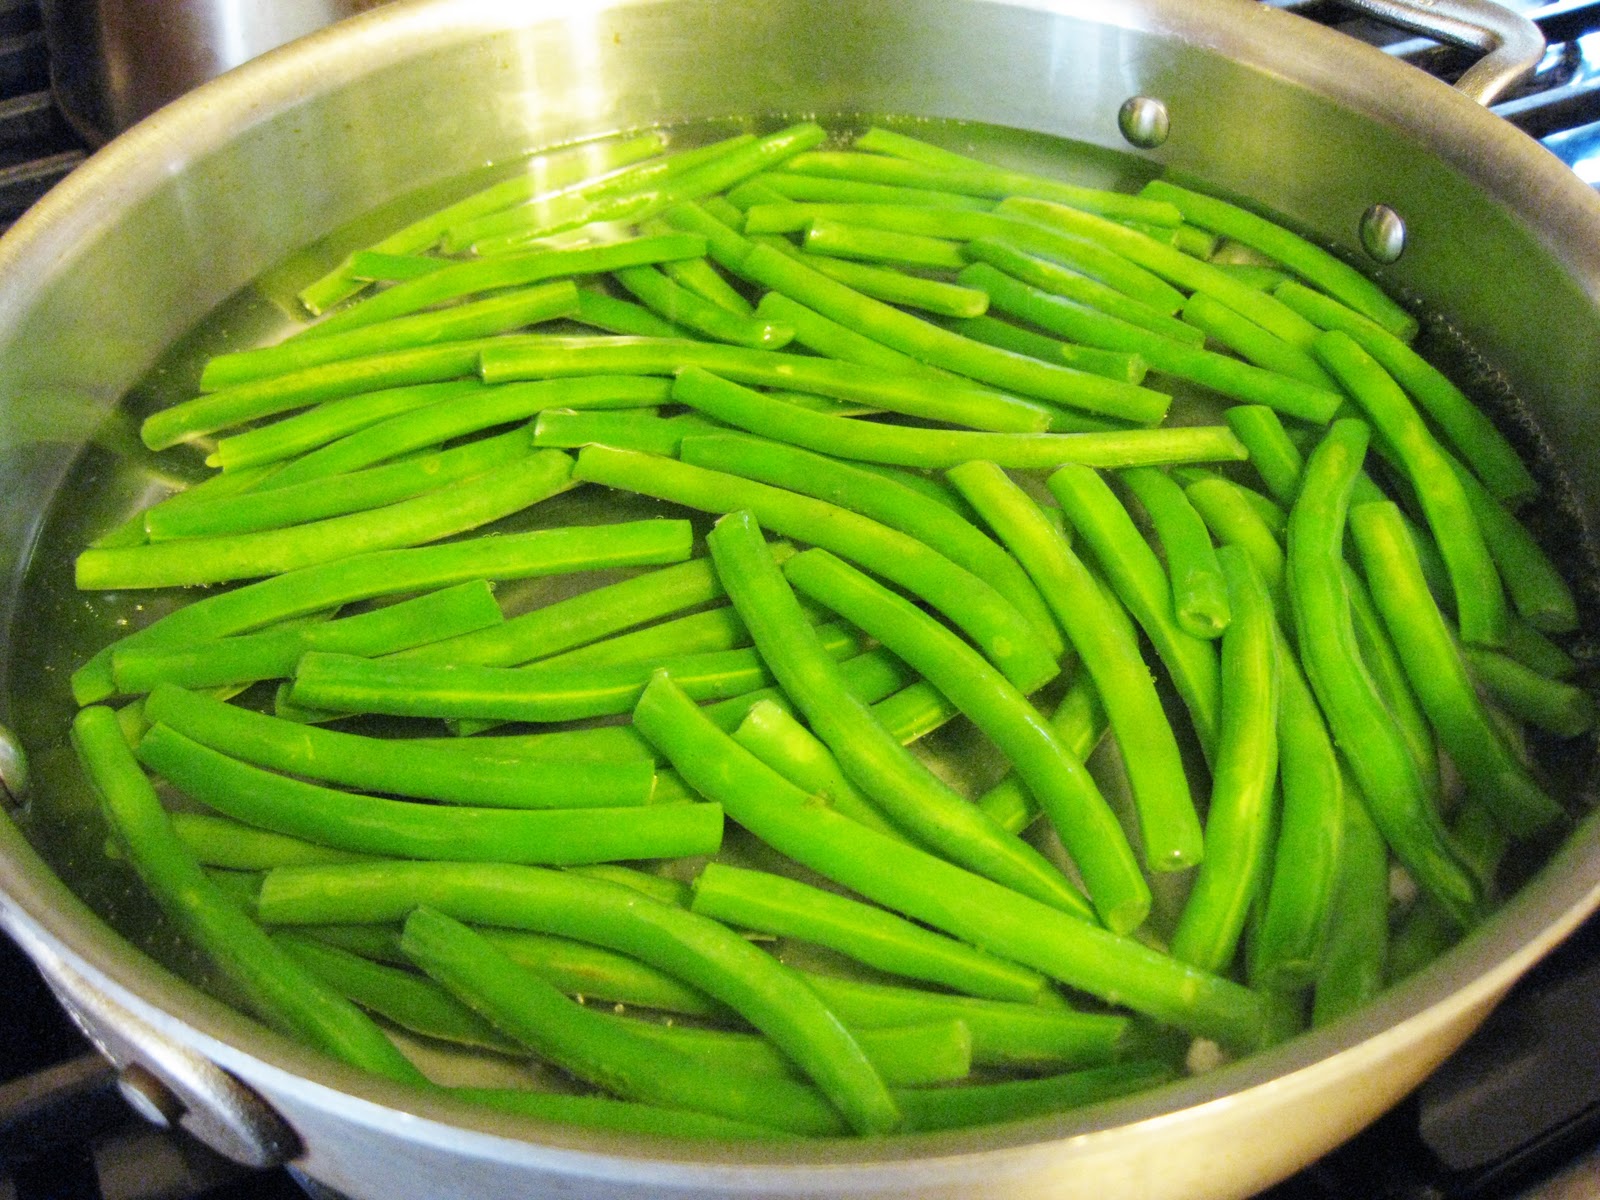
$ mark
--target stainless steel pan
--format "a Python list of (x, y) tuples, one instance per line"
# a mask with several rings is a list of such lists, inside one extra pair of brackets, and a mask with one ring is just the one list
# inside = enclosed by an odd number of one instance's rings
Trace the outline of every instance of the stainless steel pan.
[[(1125, 151), (1262, 204), (1324, 241), (1357, 255), (1363, 215), (1381, 203), (1404, 223), (1405, 253), (1379, 272), (1391, 288), (1426, 299), (1530, 406), (1571, 486), (1573, 511), (1591, 524), (1600, 511), (1600, 467), (1590, 434), (1600, 394), (1600, 203), (1540, 148), (1463, 97), (1376, 52), (1248, 0), (880, 0), (872, 4), (771, 0), (759, 5), (680, 0), (576, 4), (426, 0), (383, 9), (272, 55), (200, 90), (119, 139), (68, 180), (0, 243), (0, 486), (9, 501), (0, 532), (0, 560), (10, 565), (0, 615), (15, 630), (40, 614), (17, 613), (17, 581), (51, 496), (86, 443), (117, 487), (137, 493), (143, 469), (108, 410), (171, 341), (286, 254), (391, 197), (532, 147), (614, 129), (742, 114), (907, 114), (986, 122)], [(1600, 903), (1600, 822), (1589, 819), (1501, 914), (1458, 948), (1350, 1020), (1213, 1073), (1111, 1106), (992, 1130), (844, 1145), (718, 1148), (597, 1134), (488, 1115), (364, 1077), (286, 1042), (156, 966), (66, 887), (12, 820), (0, 821), (0, 918), (138, 1086), (209, 1139), (249, 1162), (293, 1160), (310, 1175), (355, 1197), (771, 1195), (1245, 1197), (1345, 1139), (1405, 1093), (1467, 1035), (1515, 978)], [(1161, 101), (1169, 135), (1147, 151), (1130, 149), (1117, 116), (1135, 96)], [(15, 637), (0, 666), (10, 725), (39, 687), (27, 643)], [(68, 852), (40, 843), (56, 867), (72, 875)], [(60, 747), (30, 743), (35, 768)]]

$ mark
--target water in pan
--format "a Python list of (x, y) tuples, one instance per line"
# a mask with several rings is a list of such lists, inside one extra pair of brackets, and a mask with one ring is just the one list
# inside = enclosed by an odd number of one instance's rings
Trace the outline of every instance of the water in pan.
[[(204, 443), (152, 454), (140, 448), (135, 431), (144, 414), (193, 394), (199, 367), (211, 354), (274, 340), (294, 324), (284, 315), (295, 289), (364, 237), (346, 229), (294, 255), (231, 300), (179, 342), (132, 392), (84, 453), (50, 513), (29, 573), (15, 637), (12, 679), (30, 683), (13, 698), (17, 729), (31, 755), (35, 783), (25, 827), (49, 862), (97, 912), (167, 965), (203, 985), (227, 992), (157, 912), (124, 864), (106, 859), (104, 827), (63, 737), (72, 709), (66, 674), (97, 647), (189, 600), (185, 592), (82, 594), (72, 587), (71, 563), (78, 548), (171, 488), (204, 477)], [(1590, 545), (1534, 424), (1485, 363), (1476, 360), (1442, 320), (1429, 320), (1423, 342), (1512, 431), (1561, 505), (1544, 510), (1541, 531), (1573, 576), (1582, 578), (1587, 612), (1599, 612)], [(1101, 186), (1132, 190), (1149, 176), (1148, 165), (1130, 157), (1016, 132), (919, 121), (898, 123), (903, 130), (997, 162)], [(566, 494), (496, 526), (500, 530), (658, 515), (663, 509), (652, 501), (601, 496), (590, 489)], [(930, 741), (928, 750), (943, 772), (974, 787), (993, 775), (996, 758), (970, 729), (957, 722)], [(1588, 796), (1592, 746), (1540, 747), (1567, 795)], [(501, 1075), (480, 1057), (439, 1053), (412, 1040), (428, 1069), (479, 1083)], [(546, 582), (503, 587), (499, 595), (513, 611), (553, 600), (573, 583)], [(426, 210), (447, 198), (449, 189), (431, 189), (428, 195), (408, 198), (363, 224), (370, 230), (396, 224), (402, 212)], [(1206, 420), (1218, 411), (1215, 402), (1191, 390), (1181, 392), (1174, 416), (1180, 421)], [(733, 122), (673, 132), (675, 143), (686, 146), (739, 127)], [(870, 123), (859, 117), (827, 122), (841, 137)], [(452, 185), (462, 194), (487, 180), (477, 178)], [(734, 854), (760, 857), (734, 838)], [(1106, 755), (1104, 775), (1116, 776), (1114, 756)], [(1169, 920), (1178, 898), (1168, 895), (1164, 905)]]

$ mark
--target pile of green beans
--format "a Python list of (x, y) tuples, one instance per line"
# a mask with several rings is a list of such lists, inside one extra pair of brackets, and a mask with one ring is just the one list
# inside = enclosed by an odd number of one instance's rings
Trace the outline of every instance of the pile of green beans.
[[(843, 139), (810, 122), (693, 145), (659, 132), (574, 147), (360, 245), (299, 294), (314, 322), (275, 344), (234, 348), (206, 362), (191, 396), (144, 419), (145, 447), (213, 471), (80, 548), (81, 589), (153, 592), (157, 614), (71, 668), (76, 756), (130, 868), (255, 1016), (350, 1064), (506, 1111), (630, 1133), (722, 1140), (868, 1137), (1025, 1120), (1126, 1094), (1339, 1018), (1467, 931), (1576, 816), (1538, 751), (1593, 732), (1597, 708), (1562, 640), (1584, 631), (1571, 583), (1516, 513), (1549, 482), (1424, 354), (1418, 318), (1339, 258), (1253, 211), (1156, 178), (1132, 195), (978, 160), (883, 127)], [(473, 1086), (416, 1068), (388, 1031), (473, 1048)], [(593, 1094), (558, 1096), (516, 1086), (531, 1056)], [(608, 491), (667, 506), (652, 518), (572, 522), (573, 511), (609, 513)], [(497, 1055), (506, 1086), (483, 1085)]]

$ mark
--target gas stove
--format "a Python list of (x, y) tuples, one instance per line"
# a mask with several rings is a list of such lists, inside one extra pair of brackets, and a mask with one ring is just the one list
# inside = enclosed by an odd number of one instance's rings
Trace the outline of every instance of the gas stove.
[[(1351, 1142), (1257, 1200), (1597, 1200), (1600, 1190), (1600, 923), (1597, 916), (1524, 980), (1472, 1040), (1399, 1107)], [(0, 938), (0, 1200), (305, 1200), (337, 1200), (290, 1169), (254, 1173), (223, 1159), (181, 1132), (162, 1128), (147, 1100), (122, 1083), (65, 1016), (25, 956)], [(1502, 0), (1537, 22), (1551, 47), (1533, 78), (1491, 109), (1537, 139), (1585, 180), (1600, 187), (1600, 0)], [(9, 224), (86, 157), (87, 149), (62, 116), (49, 91), (49, 67), (37, 0), (0, 0), (0, 229)], [(1449, 81), (1471, 64), (1470, 54), (1364, 19), (1333, 0), (1262, 0), (1306, 19), (1336, 27)]]

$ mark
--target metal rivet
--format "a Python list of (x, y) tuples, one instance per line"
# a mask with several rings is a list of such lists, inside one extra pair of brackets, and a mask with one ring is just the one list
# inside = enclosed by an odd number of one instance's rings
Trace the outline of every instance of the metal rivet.
[(1404, 252), (1407, 232), (1404, 221), (1395, 210), (1384, 204), (1373, 204), (1362, 216), (1359, 227), (1360, 242), (1369, 256), (1378, 263), (1389, 264), (1396, 262)]
[(6, 726), (0, 724), (0, 800), (13, 806), (21, 805), (25, 799), (29, 782), (26, 757), (18, 740)]
[(117, 1086), (122, 1096), (138, 1115), (153, 1125), (163, 1129), (174, 1127), (187, 1111), (183, 1102), (171, 1088), (148, 1069), (134, 1062), (118, 1073)]
[(1119, 129), (1130, 144), (1145, 149), (1152, 149), (1164, 143), (1170, 133), (1170, 118), (1167, 106), (1161, 101), (1147, 96), (1134, 96), (1124, 102), (1118, 112)]

